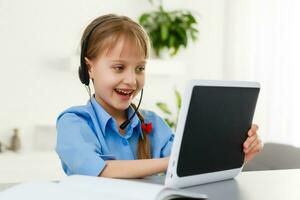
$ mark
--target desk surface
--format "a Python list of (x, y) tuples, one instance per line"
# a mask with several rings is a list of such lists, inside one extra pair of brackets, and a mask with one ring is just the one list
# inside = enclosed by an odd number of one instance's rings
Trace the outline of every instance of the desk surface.
[[(188, 188), (185, 190), (207, 194), (210, 200), (268, 200), (280, 200), (284, 199), (289, 200), (300, 200), (300, 169), (292, 169), (290, 170), (281, 170), (263, 171), (243, 172), (234, 179), (208, 184), (206, 184)], [(149, 177), (144, 179), (140, 179), (137, 181), (145, 182), (149, 182), (157, 184), (162, 184), (164, 180), (164, 176), (156, 176), (154, 177)], [(14, 184), (0, 184), (0, 190), (3, 190), (7, 188), (12, 186)]]
[[(287, 170), (281, 170), (259, 171), (243, 172), (234, 179), (223, 181), (191, 187), (186, 189), (190, 191), (197, 192), (205, 194), (209, 197), (209, 200), (277, 200), (300, 200), (300, 169), (291, 169)], [(163, 177), (150, 177), (143, 180), (143, 182), (150, 182), (159, 184), (163, 184)]]
[(300, 169), (296, 170), (282, 170), (264, 171), (248, 172), (244, 172), (239, 175), (234, 179), (195, 187), (189, 189), (191, 190), (207, 194), (209, 197), (209, 199), (238, 200), (266, 200), (270, 199), (275, 200), (300, 200)]

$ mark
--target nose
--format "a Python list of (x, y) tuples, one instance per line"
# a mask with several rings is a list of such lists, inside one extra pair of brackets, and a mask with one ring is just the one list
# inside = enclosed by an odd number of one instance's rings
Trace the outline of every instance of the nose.
[(124, 79), (124, 83), (129, 85), (132, 86), (136, 86), (137, 82), (137, 77), (135, 71), (136, 70), (128, 70), (126, 74), (125, 75)]

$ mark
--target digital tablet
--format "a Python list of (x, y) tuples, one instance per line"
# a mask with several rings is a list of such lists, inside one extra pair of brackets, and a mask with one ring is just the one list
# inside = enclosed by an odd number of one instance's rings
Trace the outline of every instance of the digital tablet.
[(183, 100), (171, 153), (165, 181), (166, 186), (172, 188), (179, 188), (228, 179), (235, 177), (242, 169), (244, 161), (243, 144), (247, 137), (247, 133), (251, 126), (258, 96), (261, 85), (257, 82), (233, 81), (191, 80), (187, 86)]

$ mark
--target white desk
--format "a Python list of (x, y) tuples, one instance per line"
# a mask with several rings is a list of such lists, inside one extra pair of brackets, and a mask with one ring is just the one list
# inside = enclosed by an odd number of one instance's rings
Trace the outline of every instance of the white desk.
[[(210, 200), (270, 200), (300, 200), (300, 169), (294, 169), (292, 170), (282, 170), (266, 171), (246, 172), (242, 172), (237, 178), (230, 180), (224, 181), (187, 188), (186, 190), (207, 194)], [(150, 182), (159, 184), (163, 184), (163, 177), (156, 176), (143, 179), (139, 179), (138, 181), (146, 182)], [(0, 190), (8, 187), (8, 185), (0, 184)]]
[[(234, 179), (208, 184), (201, 185), (189, 188), (186, 190), (207, 194), (210, 200), (300, 200), (300, 169), (291, 169), (289, 170), (283, 170), (261, 171), (243, 172)], [(147, 182), (153, 182), (159, 184), (163, 183), (163, 177), (151, 177), (142, 181)]]

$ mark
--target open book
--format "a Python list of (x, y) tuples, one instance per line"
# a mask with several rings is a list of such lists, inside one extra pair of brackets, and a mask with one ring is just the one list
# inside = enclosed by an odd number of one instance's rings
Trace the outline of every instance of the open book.
[(95, 199), (114, 200), (158, 200), (181, 199), (205, 199), (208, 197), (203, 194), (193, 193), (183, 189), (177, 190), (166, 188), (162, 185), (142, 182), (135, 180), (130, 180), (114, 179), (98, 177), (91, 177), (78, 175), (74, 175), (65, 178), (58, 183), (41, 181), (32, 182), (20, 184), (6, 190), (0, 193), (0, 200), (19, 200), (23, 199), (38, 200), (42, 199), (45, 200), (64, 200), (68, 199), (77, 200), (91, 200)]

